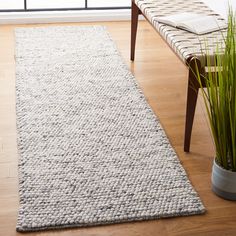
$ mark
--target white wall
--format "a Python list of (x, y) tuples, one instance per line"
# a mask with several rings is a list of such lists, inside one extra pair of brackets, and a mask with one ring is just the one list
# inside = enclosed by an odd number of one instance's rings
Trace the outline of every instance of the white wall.
[(220, 14), (225, 18), (227, 19), (228, 7), (229, 5), (232, 6), (232, 9), (236, 10), (236, 0), (201, 0), (203, 1), (210, 7), (215, 11)]
[[(71, 22), (94, 21), (109, 21), (126, 20), (130, 20), (130, 10), (118, 10), (102, 11), (76, 11), (54, 12), (41, 12), (5, 13), (0, 13), (0, 24), (29, 23), (43, 23), (64, 22)], [(236, 0), (201, 0), (203, 1), (214, 10), (225, 18), (227, 18), (228, 4), (230, 4), (235, 11), (236, 9)], [(1, 8), (1, 3), (4, 4), (15, 1), (19, 3), (19, 0), (0, 0), (0, 6)], [(111, 2), (114, 0), (109, 0)], [(103, 0), (100, 0), (101, 3)], [(37, 0), (38, 2), (41, 0)], [(119, 1), (117, 0), (116, 3)]]

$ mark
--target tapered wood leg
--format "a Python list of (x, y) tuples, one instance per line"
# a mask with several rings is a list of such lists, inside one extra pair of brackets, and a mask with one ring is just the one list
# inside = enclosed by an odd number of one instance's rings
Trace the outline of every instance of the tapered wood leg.
[(196, 77), (197, 73), (195, 72), (198, 70), (200, 74), (202, 73), (201, 64), (199, 60), (194, 59), (190, 61), (189, 66), (189, 74), (188, 83), (187, 98), (186, 117), (185, 130), (184, 149), (185, 152), (189, 152), (190, 148), (191, 137), (192, 129), (194, 118), (197, 100), (199, 88), (199, 84)]
[(138, 20), (139, 13), (140, 15), (141, 13), (139, 9), (133, 1), (132, 0), (131, 21), (131, 54), (130, 58), (133, 62), (134, 61), (135, 53), (136, 36), (137, 32)]

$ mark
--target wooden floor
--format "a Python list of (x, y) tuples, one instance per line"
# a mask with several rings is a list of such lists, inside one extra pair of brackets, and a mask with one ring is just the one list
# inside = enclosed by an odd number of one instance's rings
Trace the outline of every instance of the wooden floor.
[[(132, 64), (129, 59), (129, 48), (130, 26), (129, 22), (109, 23), (102, 23), (102, 25), (106, 25), (109, 31), (117, 45), (124, 59), (138, 81), (149, 103), (159, 118), (184, 167), (187, 172), (192, 183), (199, 194), (207, 210), (207, 214), (199, 216), (181, 217), (134, 223), (128, 223), (106, 226), (76, 229), (49, 231), (41, 233), (34, 233), (26, 235), (40, 235), (44, 236), (49, 235), (67, 235), (92, 236), (99, 235), (110, 236), (123, 235), (121, 236), (179, 235), (184, 236), (205, 235), (209, 236), (236, 235), (236, 202), (232, 202), (220, 199), (211, 192), (210, 176), (214, 150), (204, 114), (204, 107), (198, 102), (193, 131), (191, 147), (191, 153), (187, 154), (183, 152), (183, 137), (185, 114), (186, 91), (187, 79), (187, 70), (183, 65), (163, 42), (150, 26), (145, 22), (140, 22), (138, 34), (137, 43), (136, 60)], [(15, 230), (18, 207), (17, 150), (16, 145), (15, 88), (14, 41), (14, 30), (15, 26), (0, 26), (0, 148), (0, 236), (20, 235)]]

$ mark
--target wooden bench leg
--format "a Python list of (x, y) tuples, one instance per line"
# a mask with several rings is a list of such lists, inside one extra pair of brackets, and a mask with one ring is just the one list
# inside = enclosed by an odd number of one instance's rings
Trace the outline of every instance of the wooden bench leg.
[(186, 117), (185, 130), (184, 149), (185, 152), (189, 152), (190, 148), (191, 135), (195, 111), (197, 100), (199, 88), (199, 84), (196, 78), (197, 72), (196, 73), (197, 69), (201, 74), (202, 72), (200, 60), (194, 59), (189, 62), (189, 74), (188, 83), (187, 98)]
[(130, 58), (133, 62), (134, 61), (135, 53), (136, 36), (137, 33), (138, 19), (139, 14), (141, 14), (141, 12), (134, 2), (132, 0), (131, 21), (131, 54)]

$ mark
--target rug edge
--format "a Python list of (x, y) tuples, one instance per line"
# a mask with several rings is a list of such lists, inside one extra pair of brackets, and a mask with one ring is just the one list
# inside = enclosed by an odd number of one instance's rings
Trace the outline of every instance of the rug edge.
[(140, 218), (135, 218), (125, 219), (117, 221), (111, 221), (86, 224), (69, 224), (61, 226), (60, 225), (56, 226), (52, 226), (38, 227), (27, 228), (21, 227), (17, 225), (16, 227), (16, 231), (19, 232), (24, 233), (31, 232), (48, 231), (64, 229), (83, 228), (92, 227), (105, 226), (122, 224), (129, 223), (137, 223), (143, 221), (147, 222), (148, 221), (156, 220), (161, 219), (165, 219), (179, 217), (195, 216), (199, 215), (203, 215), (207, 212), (204, 206), (201, 210), (200, 208), (198, 212), (189, 212), (178, 214), (173, 214), (165, 216), (157, 216)]

